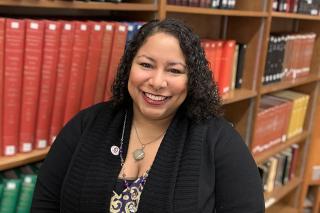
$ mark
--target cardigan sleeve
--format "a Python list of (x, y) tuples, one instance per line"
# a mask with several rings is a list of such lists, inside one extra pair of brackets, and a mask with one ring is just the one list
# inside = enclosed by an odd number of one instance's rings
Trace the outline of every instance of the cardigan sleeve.
[(217, 138), (214, 148), (214, 154), (213, 159), (215, 167), (215, 203), (216, 213), (261, 213), (265, 211), (262, 184), (261, 178), (260, 178), (257, 166), (250, 152), (239, 134), (235, 131), (232, 126), (225, 121), (220, 126), (220, 131), (218, 136), (212, 136)]
[(49, 152), (39, 172), (33, 198), (31, 210), (32, 213), (47, 213), (60, 212), (59, 207), (60, 209), (60, 192), (62, 184), (64, 177), (69, 165), (72, 155), (81, 136), (82, 130), (83, 121), (83, 117), (84, 111), (78, 113), (75, 117), (68, 122), (58, 135)]

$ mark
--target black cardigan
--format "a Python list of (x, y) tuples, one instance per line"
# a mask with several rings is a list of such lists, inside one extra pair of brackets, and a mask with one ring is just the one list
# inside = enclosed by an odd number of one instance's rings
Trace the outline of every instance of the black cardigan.
[[(175, 212), (236, 213), (259, 213), (264, 212), (264, 202), (261, 182), (256, 165), (246, 146), (239, 135), (224, 119), (215, 117), (201, 123), (196, 123), (189, 121), (180, 109), (176, 114), (165, 135), (152, 166), (140, 200), (138, 212), (148, 213), (157, 212)], [(69, 213), (75, 212), (98, 213), (105, 213), (109, 211), (110, 198), (120, 171), (120, 157), (112, 154), (110, 150), (111, 146), (115, 145), (119, 146), (125, 110), (113, 108), (111, 103), (102, 103), (80, 112), (61, 131), (53, 145), (40, 171), (34, 195), (31, 212), (36, 213), (56, 212)], [(128, 113), (128, 119), (125, 134), (124, 150), (126, 154), (132, 119), (132, 108)]]

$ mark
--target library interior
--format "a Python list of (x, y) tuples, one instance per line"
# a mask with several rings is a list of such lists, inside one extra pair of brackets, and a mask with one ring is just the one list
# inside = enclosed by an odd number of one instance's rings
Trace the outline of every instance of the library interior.
[(240, 135), (251, 153), (258, 168), (264, 195), (265, 211), (269, 213), (320, 213), (320, 32), (320, 0), (62, 0), (1, 0), (0, 6), (0, 213), (30, 212), (38, 172), (57, 135), (65, 124), (80, 111), (100, 102), (107, 101), (112, 98), (111, 86), (115, 78), (119, 63), (126, 46), (144, 24), (153, 19), (163, 20), (169, 18), (177, 19), (187, 24), (201, 38), (201, 46), (212, 71), (212, 79), (217, 83), (224, 115)]

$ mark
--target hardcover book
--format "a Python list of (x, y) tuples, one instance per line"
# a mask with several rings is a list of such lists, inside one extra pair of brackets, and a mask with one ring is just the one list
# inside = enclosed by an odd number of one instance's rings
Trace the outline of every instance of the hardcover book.
[(6, 65), (4, 69), (4, 89), (3, 100), (7, 100), (3, 104), (3, 151), (5, 156), (10, 156), (16, 154), (18, 150), (19, 133), (20, 121), (20, 113), (22, 93), (23, 61), (24, 63), (25, 35), (25, 21), (18, 19), (6, 19), (5, 40), (5, 49), (4, 62)]

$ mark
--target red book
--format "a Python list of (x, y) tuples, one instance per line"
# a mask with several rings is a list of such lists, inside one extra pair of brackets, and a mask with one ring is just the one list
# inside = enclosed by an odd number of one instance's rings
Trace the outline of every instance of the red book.
[(299, 34), (295, 34), (294, 36), (293, 34), (292, 49), (292, 54), (290, 60), (289, 59), (290, 67), (289, 73), (290, 74), (286, 75), (286, 79), (295, 79), (299, 69), (298, 67), (299, 65), (300, 49), (300, 45), (301, 35)]
[(289, 0), (288, 3), (289, 1), (288, 8), (288, 12), (292, 13), (293, 11), (294, 13), (295, 1), (296, 0)]
[(26, 28), (25, 49), (24, 62), (23, 79), (23, 83), (21, 113), (20, 126), (19, 149), (20, 152), (29, 152), (33, 149), (33, 145), (35, 140), (36, 118), (37, 114), (39, 97), (41, 73), (42, 57), (44, 34), (44, 22), (36, 20), (26, 20)]
[(5, 46), (5, 55), (4, 59), (5, 65), (4, 72), (5, 76), (4, 83), (4, 92), (3, 99), (6, 100), (3, 104), (3, 151), (5, 156), (13, 155), (17, 153), (18, 146), (19, 130), (20, 114), (21, 100), (22, 84), (23, 66), (24, 54), (25, 32), (25, 21), (16, 19), (6, 19)]
[(212, 40), (209, 43), (209, 47), (211, 54), (211, 65), (212, 75), (212, 79), (216, 82), (219, 78), (219, 73), (217, 69), (216, 68), (217, 62), (219, 61), (216, 61), (217, 55), (216, 57), (217, 51), (217, 42)]
[(289, 122), (289, 116), (291, 112), (292, 108), (292, 102), (277, 97), (266, 95), (261, 100), (255, 128), (255, 131), (253, 135), (252, 146), (252, 150), (253, 154), (261, 152), (281, 142), (286, 141)]
[(214, 70), (214, 64), (213, 66), (214, 62), (213, 60), (214, 58), (214, 52), (215, 54), (213, 46), (211, 45), (212, 41), (211, 40), (203, 39), (201, 41), (201, 46), (203, 47), (207, 61), (208, 61), (210, 70), (212, 71), (212, 77), (215, 77), (214, 72), (213, 74)]
[(306, 76), (310, 73), (310, 69), (313, 52), (316, 35), (315, 33), (307, 33), (309, 34), (305, 34), (304, 37), (302, 47), (305, 47), (302, 49), (301, 64), (301, 72), (297, 73), (297, 77), (301, 77)]
[(236, 42), (233, 40), (228, 40), (224, 42), (222, 52), (220, 68), (219, 75), (219, 79), (218, 84), (220, 88), (220, 92), (225, 93), (229, 92), (230, 90), (231, 81), (232, 71), (233, 59), (234, 55), (235, 47)]
[(115, 22), (115, 29), (114, 36), (112, 44), (112, 48), (111, 57), (108, 70), (106, 86), (105, 91), (105, 100), (107, 100), (111, 99), (112, 95), (112, 91), (111, 90), (114, 79), (116, 75), (117, 70), (119, 63), (124, 51), (125, 47), (128, 28), (126, 23), (121, 23), (117, 22), (116, 24)]
[[(223, 47), (223, 41), (215, 41), (216, 45), (215, 46), (215, 55), (213, 67), (214, 71), (214, 75), (216, 75), (215, 80), (217, 84), (219, 84), (220, 78), (221, 66)], [(221, 88), (219, 87), (218, 87), (220, 95), (221, 94), (222, 94)]]
[(295, 176), (296, 171), (298, 163), (299, 155), (299, 146), (298, 144), (294, 144), (291, 146), (292, 158), (292, 159), (289, 171), (289, 180), (293, 179)]
[(104, 32), (102, 45), (102, 49), (100, 62), (96, 86), (95, 97), (95, 103), (102, 102), (104, 99), (104, 94), (106, 86), (107, 75), (109, 62), (112, 49), (112, 43), (114, 34), (115, 24), (110, 22), (104, 22)]
[(74, 25), (72, 22), (68, 22), (64, 21), (65, 22), (61, 22), (62, 26), (61, 33), (61, 38), (59, 50), (59, 54), (57, 70), (56, 85), (53, 107), (52, 117), (50, 131), (50, 143), (52, 143), (63, 125), (64, 112), (66, 101), (66, 97), (68, 85), (70, 74), (70, 70), (72, 54), (72, 49), (74, 37)]
[(96, 88), (97, 79), (100, 63), (101, 54), (102, 50), (103, 35), (104, 31), (104, 25), (100, 23), (94, 22), (87, 22), (89, 23), (91, 32), (90, 33), (88, 53), (88, 57), (85, 72), (84, 84), (81, 101), (81, 109), (87, 108), (88, 107), (94, 103)]
[(283, 12), (289, 12), (291, 6), (291, 2), (290, 1), (292, 0), (285, 0), (284, 3), (284, 9), (285, 11)]
[(270, 105), (260, 104), (258, 111), (253, 134), (251, 146), (252, 153), (255, 154), (259, 153), (265, 150), (268, 142), (270, 138), (270, 129), (274, 128), (272, 123), (270, 123), (270, 122), (274, 116), (274, 111), (272, 107)]
[[(210, 68), (212, 72), (212, 78), (215, 82), (216, 81), (219, 79), (218, 65), (220, 58), (219, 60), (217, 56), (218, 50), (218, 43), (217, 41), (209, 40), (204, 39), (203, 41), (202, 39), (202, 45), (204, 49), (206, 56), (207, 60), (209, 63)], [(221, 54), (221, 51), (220, 52)]]
[(296, 49), (295, 48), (296, 53), (293, 60), (294, 60), (294, 67), (293, 77), (294, 79), (297, 78), (298, 73), (300, 73), (302, 69), (301, 68), (301, 61), (303, 60), (302, 58), (302, 54), (301, 54), (304, 47), (302, 46), (303, 38), (303, 34), (298, 34), (297, 36), (297, 40), (295, 41)]
[(3, 133), (2, 135), (3, 129), (3, 122), (2, 118), (3, 106), (4, 99), (3, 95), (4, 83), (4, 47), (5, 29), (5, 20), (4, 18), (0, 18), (0, 155), (1, 157), (3, 152), (2, 149), (2, 145), (3, 137), (2, 139)]
[(81, 96), (83, 86), (85, 70), (86, 65), (87, 61), (89, 38), (90, 29), (88, 24), (84, 22), (79, 21), (75, 21), (75, 30), (74, 41), (72, 51), (72, 55), (70, 73), (70, 77), (68, 85), (68, 89), (66, 99), (67, 99), (65, 108), (64, 119), (64, 123), (66, 123), (80, 110)]
[(199, 0), (199, 5), (200, 7), (209, 8), (210, 6), (210, 2), (212, 1), (206, 0)]
[(49, 133), (53, 108), (53, 104), (55, 92), (56, 79), (57, 75), (57, 68), (59, 55), (59, 51), (61, 31), (61, 23), (57, 21), (53, 21), (45, 20), (45, 34), (44, 38), (43, 59), (41, 81), (39, 100), (39, 105), (37, 119), (36, 133), (35, 148), (40, 149), (47, 147), (49, 143)]

